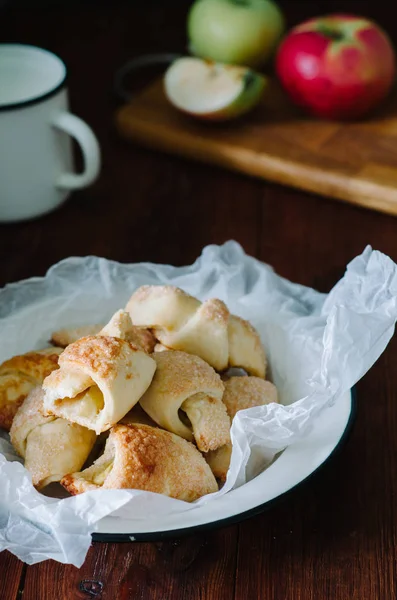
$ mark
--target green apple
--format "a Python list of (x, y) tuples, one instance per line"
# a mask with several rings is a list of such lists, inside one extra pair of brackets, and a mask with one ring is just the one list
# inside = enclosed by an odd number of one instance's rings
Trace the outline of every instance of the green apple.
[(283, 15), (278, 6), (271, 0), (196, 0), (190, 10), (188, 17), (188, 25), (189, 49), (193, 55), (220, 62), (255, 67), (262, 66), (273, 54), (285, 28)]
[(265, 87), (266, 79), (261, 75), (245, 67), (216, 63), (193, 57), (183, 57), (173, 62), (167, 70), (164, 78), (165, 92), (168, 99), (175, 107), (184, 112), (203, 120), (224, 121), (234, 118), (246, 113), (258, 103), (262, 96)]

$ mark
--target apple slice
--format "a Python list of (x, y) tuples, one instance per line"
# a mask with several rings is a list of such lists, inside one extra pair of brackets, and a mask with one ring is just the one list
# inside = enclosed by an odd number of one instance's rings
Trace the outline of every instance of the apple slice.
[(207, 120), (222, 121), (231, 119), (246, 113), (258, 103), (263, 93), (266, 81), (264, 77), (248, 68), (244, 67), (212, 62), (192, 57), (182, 57), (171, 64), (166, 73), (164, 81), (166, 94), (170, 102), (178, 109), (195, 117)]

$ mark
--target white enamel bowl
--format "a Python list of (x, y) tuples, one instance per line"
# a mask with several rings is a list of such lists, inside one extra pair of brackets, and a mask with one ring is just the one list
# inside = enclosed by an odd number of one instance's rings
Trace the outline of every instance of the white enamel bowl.
[(94, 541), (157, 541), (203, 530), (220, 527), (246, 519), (271, 507), (273, 503), (295, 488), (316, 472), (346, 441), (354, 421), (355, 413), (354, 390), (341, 397), (332, 407), (323, 411), (317, 419), (311, 432), (301, 441), (287, 448), (267, 470), (245, 485), (224, 495), (213, 501), (196, 509), (183, 513), (144, 520), (107, 517), (100, 521), (98, 530), (93, 536)]

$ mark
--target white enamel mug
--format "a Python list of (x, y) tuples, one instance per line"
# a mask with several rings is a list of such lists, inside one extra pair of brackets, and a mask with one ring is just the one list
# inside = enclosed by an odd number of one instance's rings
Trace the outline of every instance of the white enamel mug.
[[(51, 211), (63, 203), (72, 191), (90, 185), (96, 178), (100, 170), (100, 151), (97, 139), (87, 124), (68, 110), (67, 69), (62, 60), (53, 53), (37, 47), (21, 44), (0, 44), (0, 221), (16, 221), (32, 218)], [(84, 159), (84, 169), (82, 173), (74, 173), (71, 136), (79, 143)]]

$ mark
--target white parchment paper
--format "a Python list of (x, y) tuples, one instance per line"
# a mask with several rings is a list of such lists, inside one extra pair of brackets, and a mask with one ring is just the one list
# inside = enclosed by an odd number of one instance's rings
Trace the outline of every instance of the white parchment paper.
[(393, 334), (397, 315), (397, 269), (392, 259), (369, 247), (348, 265), (345, 276), (328, 295), (291, 283), (276, 275), (270, 267), (246, 255), (236, 242), (228, 242), (222, 246), (208, 246), (193, 265), (179, 268), (146, 263), (134, 265), (121, 264), (95, 257), (69, 258), (52, 267), (44, 278), (36, 278), (9, 285), (0, 291), (0, 362), (18, 353), (45, 346), (52, 331), (61, 327), (104, 322), (117, 310), (124, 306), (134, 290), (142, 284), (173, 284), (202, 299), (217, 297), (225, 301), (232, 312), (250, 320), (260, 333), (269, 359), (272, 378), (278, 389), (283, 405), (270, 405), (242, 411), (234, 419), (232, 427), (233, 455), (226, 484), (220, 491), (190, 504), (147, 492), (119, 490), (100, 490), (65, 499), (51, 498), (37, 492), (32, 486), (29, 475), (15, 455), (5, 433), (0, 439), (0, 550), (8, 549), (30, 565), (49, 558), (80, 566), (83, 562), (98, 521), (106, 515), (147, 520), (151, 516), (193, 510), (246, 481), (273, 459), (276, 453), (303, 437), (315, 421), (316, 415), (354, 385), (380, 356)]

